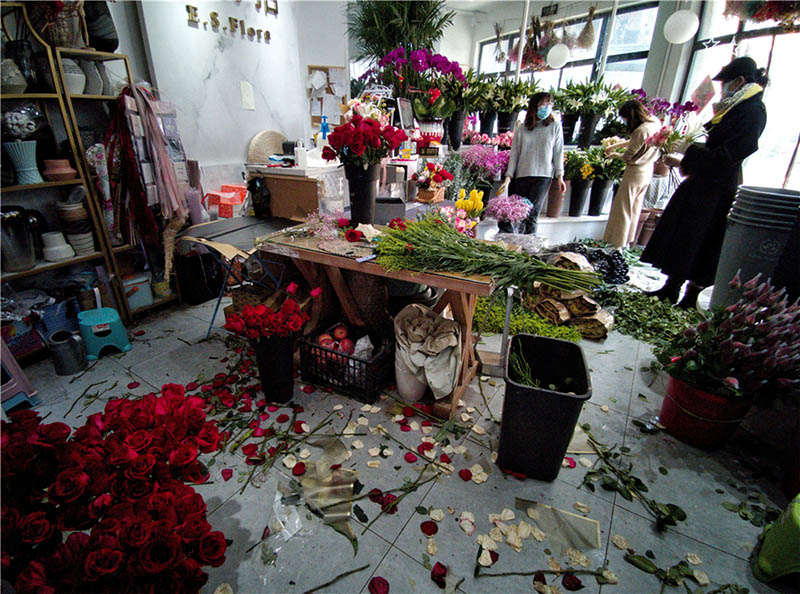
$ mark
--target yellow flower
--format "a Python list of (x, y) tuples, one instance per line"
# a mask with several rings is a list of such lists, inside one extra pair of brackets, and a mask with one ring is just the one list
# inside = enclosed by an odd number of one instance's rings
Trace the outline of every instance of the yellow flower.
[(466, 190), (462, 188), (463, 189), (460, 189), (458, 196), (459, 200), (463, 200), (465, 198), (466, 194)]
[(465, 200), (463, 206), (464, 210), (468, 211), (468, 212), (472, 210), (473, 208), (473, 202), (470, 198), (470, 200)]
[(594, 170), (592, 166), (587, 163), (581, 167), (580, 172), (584, 180), (588, 178), (588, 176), (592, 174)]

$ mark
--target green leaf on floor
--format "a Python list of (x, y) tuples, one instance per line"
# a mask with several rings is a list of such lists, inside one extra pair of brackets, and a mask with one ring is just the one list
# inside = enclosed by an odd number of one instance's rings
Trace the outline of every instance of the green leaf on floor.
[(354, 503), (353, 508), (353, 512), (356, 517), (361, 523), (366, 523), (370, 520), (366, 514), (360, 506)]
[(658, 470), (663, 475), (668, 475), (668, 471), (666, 467), (660, 466)]
[(719, 488), (718, 488), (714, 491), (718, 494), (723, 494), (726, 492), (723, 489)]
[(639, 393), (637, 397), (641, 400), (644, 401), (648, 401), (648, 398), (643, 393)]
[(739, 511), (739, 505), (734, 503), (728, 502), (723, 502), (722, 505), (725, 509), (731, 512), (738, 513)]
[(423, 565), (427, 570), (431, 570), (433, 568), (432, 567), (429, 555), (425, 553), (423, 553), (422, 557)]
[(617, 399), (613, 397), (610, 397), (609, 400), (614, 403), (618, 402), (617, 401)]
[(640, 555), (634, 555), (627, 553), (624, 558), (627, 562), (633, 565), (642, 571), (650, 574), (654, 574), (658, 571), (658, 567), (647, 558)]
[(653, 551), (649, 549), (645, 552), (645, 555), (650, 559), (655, 559), (655, 555)]
[(429, 514), (428, 513), (428, 509), (422, 506), (417, 506), (415, 509), (416, 513), (417, 513), (424, 516)]
[(353, 494), (356, 495), (360, 494), (363, 490), (364, 489), (364, 485), (358, 480), (356, 480), (353, 485)]

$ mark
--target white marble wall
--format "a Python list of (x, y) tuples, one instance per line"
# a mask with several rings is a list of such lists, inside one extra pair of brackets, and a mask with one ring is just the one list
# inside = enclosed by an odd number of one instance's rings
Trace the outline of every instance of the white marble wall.
[[(304, 121), (308, 114), (304, 70), (299, 61), (298, 42), (298, 27), (308, 25), (297, 22), (296, 3), (280, 0), (278, 15), (265, 15), (263, 7), (258, 12), (253, 1), (231, 2), (195, 2), (200, 23), (196, 27), (188, 24), (186, 3), (145, 1), (140, 4), (141, 27), (155, 85), (166, 99), (173, 101), (177, 107), (180, 131), (189, 157), (209, 166), (245, 162), (250, 139), (258, 132), (267, 129), (278, 130), (289, 138), (297, 138), (304, 134)], [(269, 43), (230, 33), (228, 17), (243, 19), (248, 27), (268, 29), (272, 38)], [(239, 81), (248, 81), (254, 88), (255, 111), (243, 110)], [(219, 31), (212, 30), (210, 14), (213, 10), (219, 13)]]

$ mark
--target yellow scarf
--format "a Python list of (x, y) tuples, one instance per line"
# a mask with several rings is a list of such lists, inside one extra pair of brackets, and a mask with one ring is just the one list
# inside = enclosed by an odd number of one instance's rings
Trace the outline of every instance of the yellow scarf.
[(712, 125), (717, 125), (729, 110), (743, 101), (750, 98), (763, 91), (763, 87), (756, 83), (750, 83), (743, 86), (741, 90), (736, 92), (733, 96), (723, 100), (713, 106), (715, 113), (711, 120)]

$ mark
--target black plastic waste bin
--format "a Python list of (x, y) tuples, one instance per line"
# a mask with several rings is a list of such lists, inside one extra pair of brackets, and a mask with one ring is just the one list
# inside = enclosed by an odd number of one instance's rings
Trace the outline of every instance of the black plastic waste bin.
[[(568, 341), (526, 334), (511, 336), (504, 364), (506, 389), (502, 417), (500, 442), (497, 463), (503, 469), (521, 473), (529, 477), (549, 481), (555, 480), (560, 470), (562, 461), (572, 436), (583, 404), (591, 395), (591, 382), (583, 352), (580, 346)], [(512, 354), (521, 354), (542, 387), (538, 388), (522, 384), (510, 364)], [(552, 385), (563, 391), (546, 389)]]

